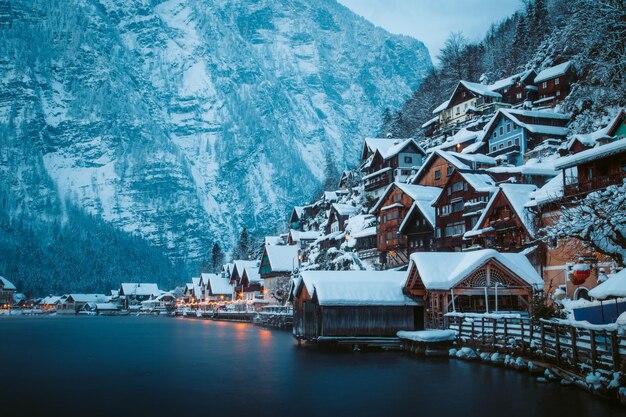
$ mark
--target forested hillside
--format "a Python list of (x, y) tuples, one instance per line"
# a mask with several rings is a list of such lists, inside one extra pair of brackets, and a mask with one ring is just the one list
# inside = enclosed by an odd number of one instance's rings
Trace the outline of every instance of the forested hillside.
[(572, 130), (587, 131), (594, 127), (594, 121), (598, 120), (614, 106), (623, 106), (626, 94), (626, 0), (528, 0), (520, 11), (503, 21), (492, 25), (483, 40), (472, 44), (461, 32), (452, 32), (438, 56), (440, 63), (430, 73), (408, 101), (397, 111), (386, 110), (380, 134), (398, 137), (422, 137), (421, 125), (433, 117), (432, 110), (447, 99), (460, 79), (487, 84), (501, 78), (532, 68), (539, 70), (569, 60), (573, 62), (578, 79), (571, 93), (562, 105), (562, 110), (571, 113), (573, 118)]

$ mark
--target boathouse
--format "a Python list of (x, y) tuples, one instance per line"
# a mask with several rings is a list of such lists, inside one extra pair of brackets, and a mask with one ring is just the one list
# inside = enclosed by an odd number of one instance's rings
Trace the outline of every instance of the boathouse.
[(425, 326), (429, 328), (439, 328), (444, 326), (444, 315), (450, 312), (472, 312), (481, 313), (504, 312), (529, 312), (533, 293), (543, 288), (543, 281), (526, 256), (520, 253), (500, 253), (491, 249), (485, 249), (469, 252), (416, 252), (411, 255), (405, 293), (417, 300), (423, 301), (425, 306)]
[(300, 279), (296, 280), (292, 295), (294, 314), (294, 322), (293, 333), (295, 338), (306, 341), (355, 344), (361, 343), (368, 344), (376, 340), (380, 341), (396, 339), (397, 331), (423, 329), (423, 311), (419, 301), (415, 301), (404, 294), (403, 289), (406, 278), (406, 272), (385, 271), (303, 271)]

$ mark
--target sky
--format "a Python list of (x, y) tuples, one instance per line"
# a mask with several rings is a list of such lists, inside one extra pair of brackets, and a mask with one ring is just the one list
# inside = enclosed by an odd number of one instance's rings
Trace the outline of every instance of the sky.
[(522, 0), (337, 0), (368, 20), (392, 33), (408, 35), (418, 39), (424, 43), (429, 50), (434, 63), (438, 62), (436, 57), (450, 32), (461, 31), (472, 41), (480, 40), (484, 35), (492, 22), (498, 21), (512, 14), (522, 6)]

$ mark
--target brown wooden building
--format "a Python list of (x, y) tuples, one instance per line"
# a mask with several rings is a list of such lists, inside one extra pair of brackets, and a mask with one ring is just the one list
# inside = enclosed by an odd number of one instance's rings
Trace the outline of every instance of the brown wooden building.
[(467, 171), (484, 169), (497, 166), (497, 163), (495, 159), (479, 154), (467, 154), (437, 150), (430, 154), (411, 182), (417, 185), (438, 187), (443, 188), (446, 184), (450, 176), (458, 169)]
[(292, 293), (294, 315), (293, 334), (297, 339), (318, 342), (364, 344), (382, 339), (395, 339), (399, 330), (417, 330), (423, 328), (423, 310), (419, 301), (414, 301), (403, 293), (407, 272), (383, 271), (303, 271)]
[(486, 206), (491, 196), (497, 189), (493, 180), (489, 175), (485, 174), (455, 170), (448, 180), (437, 200), (433, 204), (436, 211), (435, 243), (437, 251), (461, 251), (469, 245), (463, 238), (464, 233), (474, 228), (483, 210)]
[(430, 205), (438, 196), (441, 191), (440, 188), (400, 183), (392, 183), (385, 191), (371, 210), (379, 219), (377, 234), (377, 248), (380, 253), (380, 263), (388, 267), (393, 267), (408, 264), (408, 252), (407, 239), (400, 231), (400, 227), (414, 203), (418, 202), (422, 207)]
[(538, 244), (535, 235), (536, 230), (539, 225), (538, 217), (524, 206), (530, 199), (530, 195), (536, 191), (537, 187), (533, 185), (504, 183), (499, 185), (498, 191), (492, 196), (476, 225), (473, 229), (465, 233), (464, 238), (470, 241), (473, 246), (494, 249), (500, 252), (518, 252)]
[(515, 253), (499, 253), (495, 250), (486, 249), (470, 252), (443, 252), (429, 253), (419, 252), (412, 254), (404, 293), (425, 304), (425, 328), (442, 328), (445, 324), (444, 315), (450, 312), (473, 312), (477, 313), (500, 312), (515, 312), (524, 313), (529, 312), (533, 294), (542, 288), (543, 282), (535, 269), (524, 255)]
[(538, 73), (533, 83), (538, 87), (538, 99), (534, 103), (535, 106), (543, 106), (548, 107), (553, 106), (564, 100), (566, 96), (570, 93), (572, 84), (575, 80), (575, 76), (572, 63), (568, 61), (558, 65), (545, 69)]

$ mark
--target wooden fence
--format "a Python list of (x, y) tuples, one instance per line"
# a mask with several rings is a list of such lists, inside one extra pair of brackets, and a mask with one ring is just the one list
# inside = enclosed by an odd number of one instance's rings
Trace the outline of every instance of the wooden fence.
[(459, 339), (465, 344), (494, 350), (505, 349), (513, 353), (546, 361), (582, 374), (597, 370), (605, 375), (626, 368), (626, 336), (615, 331), (586, 328), (545, 320), (534, 321), (528, 318), (502, 318), (459, 316), (447, 316), (447, 322), (449, 328), (457, 331)]

